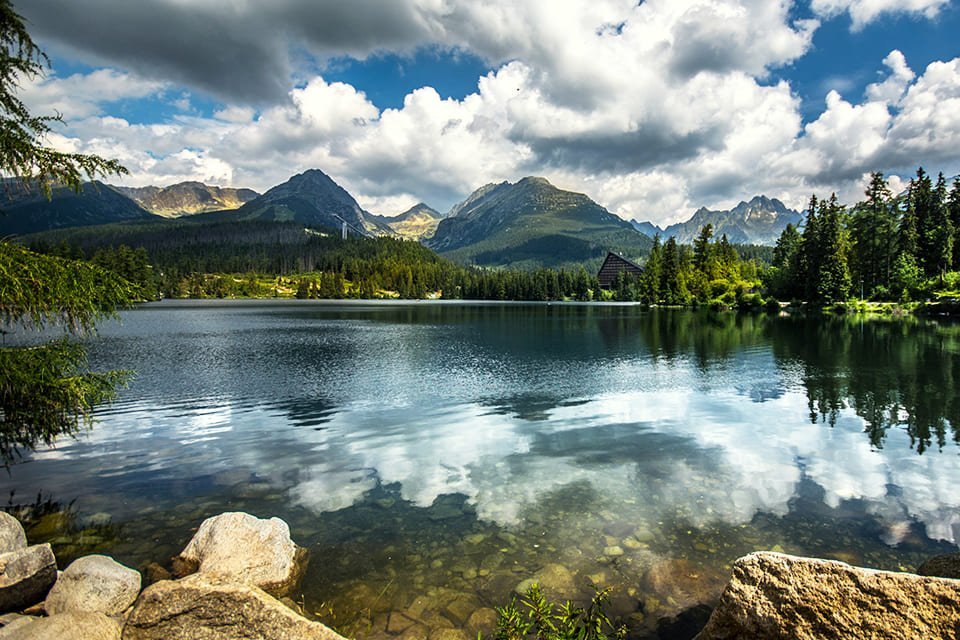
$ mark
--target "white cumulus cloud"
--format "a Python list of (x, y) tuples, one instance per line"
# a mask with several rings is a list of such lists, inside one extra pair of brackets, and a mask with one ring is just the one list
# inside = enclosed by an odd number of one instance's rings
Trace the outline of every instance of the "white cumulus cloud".
[[(667, 223), (684, 218), (699, 206), (728, 206), (760, 192), (800, 208), (812, 192), (835, 190), (859, 197), (861, 176), (873, 170), (908, 171), (921, 162), (960, 170), (959, 77), (956, 60), (932, 63), (919, 77), (896, 49), (882, 61), (886, 76), (867, 88), (863, 98), (829, 92), (820, 115), (804, 125), (794, 87), (771, 79), (771, 72), (803, 57), (820, 22), (791, 18), (791, 2), (760, 0), (609, 0), (559, 3), (440, 0), (404, 0), (377, 13), (368, 1), (348, 11), (336, 2), (304, 3), (285, 0), (265, 9), (240, 2), (229, 12), (213, 12), (214, 3), (144, 2), (140, 8), (117, 8), (116, 19), (132, 28), (150, 17), (155, 33), (191, 33), (218, 25), (233, 37), (201, 32), (176, 52), (143, 41), (135, 51), (121, 39), (105, 43), (91, 36), (99, 27), (83, 18), (72, 31), (58, 26), (73, 9), (57, 13), (39, 0), (27, 12), (45, 36), (115, 66), (29, 85), (28, 103), (39, 112), (61, 110), (70, 122), (53, 140), (62, 147), (117, 156), (131, 171), (129, 184), (161, 184), (180, 179), (226, 182), (263, 191), (308, 168), (321, 168), (377, 213), (394, 214), (420, 200), (444, 210), (482, 184), (541, 174), (561, 187), (582, 191), (623, 217)], [(357, 87), (323, 78), (323, 61), (338, 55), (373, 55), (379, 49), (403, 54), (428, 46), (442, 55), (469, 51), (485, 60), (492, 70), (477, 79), (476, 91), (460, 99), (445, 98), (429, 85), (410, 92), (398, 108), (381, 108)], [(943, 2), (849, 2), (817, 0), (813, 11), (822, 17), (849, 10), (855, 24), (895, 10), (933, 16)], [(109, 109), (110, 103), (162, 94), (179, 113), (159, 123), (132, 123)], [(222, 97), (223, 103), (206, 117), (186, 102), (199, 91)], [(317, 57), (320, 65), (298, 65), (294, 49)], [(361, 8), (373, 12), (369, 22), (355, 20)], [(214, 21), (206, 26), (193, 24), (203, 15)], [(90, 0), (110, 10), (113, 0)]]

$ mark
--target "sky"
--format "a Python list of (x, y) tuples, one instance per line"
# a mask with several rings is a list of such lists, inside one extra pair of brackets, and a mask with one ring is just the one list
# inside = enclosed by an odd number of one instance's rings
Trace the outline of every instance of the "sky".
[(57, 148), (118, 158), (131, 172), (114, 184), (164, 186), (186, 180), (264, 191), (311, 167), (323, 170), (374, 213), (395, 216), (421, 200), (443, 212), (484, 184), (541, 175), (559, 187), (584, 193), (623, 218), (667, 224), (686, 219), (699, 207), (727, 208), (761, 193), (800, 210), (813, 193), (858, 201), (870, 171), (883, 171), (898, 191), (919, 166), (951, 176), (960, 173), (960, 25), (960, 0), (350, 0), (82, 0), (13, 0), (52, 63), (43, 78), (23, 79), (21, 96), (35, 114), (61, 113), (65, 121), (46, 141)]

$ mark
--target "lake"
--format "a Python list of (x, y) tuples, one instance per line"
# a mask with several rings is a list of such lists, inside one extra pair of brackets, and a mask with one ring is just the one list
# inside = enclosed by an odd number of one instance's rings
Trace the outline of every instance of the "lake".
[(515, 589), (534, 577), (556, 598), (588, 599), (594, 586), (613, 586), (612, 607), (638, 637), (689, 637), (723, 587), (735, 558), (758, 549), (834, 558), (869, 567), (910, 570), (932, 555), (956, 550), (960, 534), (960, 396), (960, 325), (909, 319), (805, 318), (643, 309), (628, 305), (313, 302), (309, 301), (165, 301), (128, 310), (88, 342), (92, 367), (135, 369), (136, 378), (90, 432), (26, 456), (0, 477), (11, 504), (33, 504), (31, 542), (51, 540), (62, 563), (83, 553), (104, 552), (135, 568), (152, 561), (167, 564), (204, 518), (234, 509), (287, 520), (295, 540), (312, 552), (302, 601), (308, 614), (357, 637), (425, 637), (430, 630), (455, 626), (470, 636)]

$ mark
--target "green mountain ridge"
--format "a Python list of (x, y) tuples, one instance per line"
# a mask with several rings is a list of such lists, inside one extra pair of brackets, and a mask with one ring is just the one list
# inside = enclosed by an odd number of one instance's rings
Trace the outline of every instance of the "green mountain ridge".
[(526, 177), (515, 183), (505, 182), (483, 186), (452, 208), (447, 218), (441, 221), (433, 237), (425, 241), (426, 245), (444, 256), (460, 262), (479, 266), (525, 268), (572, 266), (578, 264), (598, 265), (608, 250), (615, 250), (636, 258), (646, 255), (652, 243), (650, 238), (636, 231), (631, 225), (582, 194), (560, 190), (541, 177)]
[(77, 193), (66, 187), (55, 187), (49, 200), (38, 186), (18, 179), (4, 179), (0, 184), (2, 191), (0, 198), (0, 237), (31, 233), (51, 229), (89, 226), (126, 221), (147, 221), (157, 217), (127, 197), (100, 181), (86, 182), (83, 191)]

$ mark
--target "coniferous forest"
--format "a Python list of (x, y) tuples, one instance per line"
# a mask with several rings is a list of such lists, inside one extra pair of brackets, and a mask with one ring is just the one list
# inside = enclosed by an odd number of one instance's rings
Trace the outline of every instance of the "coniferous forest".
[(786, 300), (824, 306), (854, 300), (905, 302), (956, 297), (960, 288), (960, 179), (949, 186), (942, 173), (935, 179), (919, 168), (906, 193), (895, 197), (881, 173), (872, 174), (863, 200), (848, 208), (835, 197), (812, 197), (802, 227), (787, 226), (774, 248), (734, 245), (705, 225), (691, 247), (657, 237), (648, 255), (640, 259), (645, 271), (636, 278), (622, 273), (608, 290), (600, 290), (594, 263), (571, 270), (540, 269), (536, 270), (487, 269), (456, 264), (415, 242), (390, 238), (340, 237), (333, 230), (306, 230), (293, 223), (253, 222), (194, 223), (187, 221), (111, 225), (93, 230), (80, 228), (44, 234), (30, 240), (32, 250), (86, 260), (116, 272), (138, 286), (144, 299), (245, 297), (453, 299), (553, 301), (558, 300), (616, 300), (662, 305), (710, 305), (717, 308), (756, 308)]

